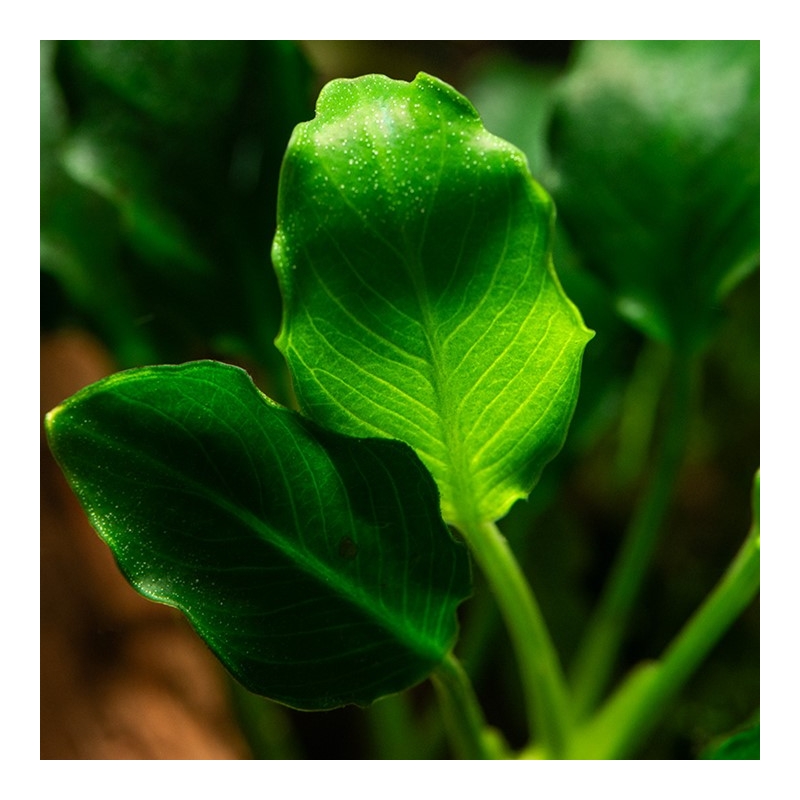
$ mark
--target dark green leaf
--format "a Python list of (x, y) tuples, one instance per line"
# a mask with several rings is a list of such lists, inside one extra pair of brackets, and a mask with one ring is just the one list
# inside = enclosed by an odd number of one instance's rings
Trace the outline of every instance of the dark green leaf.
[(553, 210), (549, 197), (531, 178), (521, 151), (486, 131), (472, 105), (448, 85), (422, 73), (411, 84), (375, 75), (329, 83), (320, 95), (315, 120), (297, 126), (284, 161), (279, 201), (279, 226), (272, 254), (284, 295), (284, 324), (278, 344), (287, 358), (303, 410), (322, 424), (345, 433), (402, 439), (412, 445), (438, 481), (445, 519), (460, 525), (502, 517), (515, 500), (528, 494), (544, 466), (560, 449), (576, 401), (582, 352), (591, 335), (558, 283), (550, 256)]
[(263, 397), (243, 370), (213, 362), (195, 362), (188, 365), (146, 368), (121, 373), (86, 388), (47, 415), (49, 444), (97, 531), (111, 547), (125, 576), (143, 596), (180, 608), (217, 655), (247, 688), (299, 709), (323, 709), (350, 703), (365, 704), (420, 681), (438, 664), (454, 642), (457, 627), (455, 609), (470, 591), (469, 564), (465, 549), (453, 540), (439, 515), (436, 486), (412, 450), (400, 442), (352, 439), (328, 432)]
[(612, 286), (619, 312), (646, 334), (685, 352), (702, 347), (715, 328), (721, 300), (735, 283), (757, 266), (759, 254), (759, 43), (755, 41), (679, 41), (601, 42), (584, 43), (570, 76), (566, 79), (554, 117), (551, 142), (555, 172), (551, 185), (561, 218), (590, 266)]
[(66, 173), (61, 162), (61, 152), (69, 130), (65, 103), (53, 71), (53, 61), (59, 45), (54, 42), (41, 42), (40, 172), (41, 302), (41, 329), (50, 329), (79, 322), (99, 336), (124, 364), (146, 363), (154, 358), (156, 350), (146, 328), (140, 324), (143, 313), (121, 267), (124, 251), (118, 211), (110, 202), (76, 181)]
[(58, 167), (54, 149), (63, 136), (67, 125), (63, 99), (53, 73), (53, 61), (55, 53), (56, 42), (41, 40), (40, 45), (40, 180), (43, 194), (47, 196), (47, 187), (53, 178), (52, 174)]
[[(157, 361), (180, 361), (210, 353), (233, 353), (270, 369), (283, 365), (273, 343), (281, 317), (279, 293), (268, 259), (273, 234), (280, 163), (293, 126), (312, 112), (306, 84), (310, 72), (296, 45), (287, 42), (175, 41), (91, 41), (57, 43), (56, 73), (70, 122), (58, 154), (70, 180), (108, 203), (118, 216), (113, 230), (123, 246), (116, 259), (103, 270), (91, 260), (82, 264), (84, 273), (118, 274), (127, 305), (137, 309), (135, 335), (146, 336), (156, 345)], [(99, 289), (88, 298), (72, 282), (72, 270), (54, 272), (83, 314), (106, 334), (104, 314), (116, 299)], [(48, 235), (68, 240), (71, 252), (83, 253), (94, 241), (84, 231), (92, 222), (60, 229), (47, 219)], [(129, 359), (119, 359), (126, 366), (137, 365)], [(113, 347), (117, 338), (103, 335)]]

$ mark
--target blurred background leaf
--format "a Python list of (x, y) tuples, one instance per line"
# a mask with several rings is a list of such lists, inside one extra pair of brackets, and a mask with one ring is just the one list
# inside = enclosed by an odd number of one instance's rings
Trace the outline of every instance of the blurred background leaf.
[(42, 218), (42, 251), (44, 320), (50, 327), (70, 317), (86, 324), (107, 342), (121, 367), (215, 355), (242, 359), (266, 372), (279, 372), (281, 363), (272, 343), (280, 322), (280, 298), (270, 262), (270, 244), (274, 233), (277, 181), (284, 149), (295, 123), (312, 116), (311, 70), (296, 44), (288, 42), (93, 41), (42, 43)]
[(719, 303), (726, 293), (759, 264), (759, 41), (669, 41), (623, 42), (601, 41), (581, 44), (566, 78), (558, 89), (550, 134), (552, 170), (546, 181), (554, 196), (565, 226), (583, 254), (589, 267), (605, 280), (614, 294), (617, 312), (649, 336), (685, 353), (701, 350), (714, 330), (719, 314)]

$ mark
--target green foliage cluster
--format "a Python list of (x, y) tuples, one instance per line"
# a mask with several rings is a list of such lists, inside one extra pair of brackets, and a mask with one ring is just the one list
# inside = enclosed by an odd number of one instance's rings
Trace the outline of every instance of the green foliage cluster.
[(51, 328), (69, 322), (84, 324), (110, 347), (121, 367), (225, 354), (275, 368), (273, 340), (279, 326), (280, 304), (273, 273), (265, 268), (275, 224), (276, 186), (285, 146), (294, 125), (311, 113), (309, 90), (311, 72), (301, 53), (289, 42), (198, 42), (76, 41), (41, 44), (41, 223), (44, 325)]
[[(692, 675), (757, 594), (760, 541), (756, 500), (750, 534), (719, 581), (713, 578), (646, 663), (625, 674), (618, 665), (689, 449), (703, 372), (716, 361), (724, 301), (758, 267), (758, 42), (609, 42), (580, 44), (566, 71), (494, 64), (464, 80), (466, 95), (422, 72), (411, 83), (374, 75), (330, 82), (320, 93), (313, 119), (306, 103), (311, 70), (290, 43), (70, 42), (42, 45), (42, 237), (43, 297), (50, 325), (77, 318), (101, 336), (125, 371), (86, 388), (51, 412), (46, 421), (51, 448), (87, 513), (132, 585), (148, 598), (177, 606), (244, 687), (296, 709), (330, 709), (350, 703), (368, 706), (386, 757), (435, 757), (445, 729), (455, 755), (470, 758), (623, 758), (639, 752)], [(596, 471), (607, 490), (638, 496), (604, 587), (587, 614), (558, 544), (575, 534), (534, 535), (568, 496), (572, 466)], [(502, 619), (516, 671), (505, 695), (520, 698), (525, 719), (487, 725), (480, 685)], [(443, 710), (411, 708), (406, 690), (431, 676)], [(528, 550), (535, 573), (554, 563), (550, 587), (529, 577)], [(265, 396), (241, 368), (203, 359), (214, 356), (248, 366)], [(608, 432), (618, 435), (619, 453), (608, 459)], [(743, 537), (749, 521), (740, 514), (733, 535)]]

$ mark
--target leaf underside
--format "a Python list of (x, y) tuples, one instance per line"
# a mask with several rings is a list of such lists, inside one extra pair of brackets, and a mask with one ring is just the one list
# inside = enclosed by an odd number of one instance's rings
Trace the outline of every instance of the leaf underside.
[(454, 541), (439, 515), (436, 485), (411, 449), (399, 442), (352, 439), (328, 432), (265, 398), (241, 369), (212, 362), (197, 362), (185, 365), (147, 368), (120, 373), (82, 390), (46, 417), (50, 445), (96, 530), (109, 545), (128, 580), (145, 597), (180, 608), (214, 652), (248, 689), (299, 709), (326, 709), (350, 703), (364, 705), (421, 681), (448, 652), (457, 634), (456, 607), (470, 592), (470, 570), (465, 548)]
[(553, 207), (547, 195), (531, 178), (520, 150), (486, 132), (470, 102), (438, 80), (421, 73), (411, 84), (376, 75), (330, 82), (320, 95), (315, 119), (296, 127), (285, 158), (281, 178), (278, 227), (272, 254), (284, 298), (284, 323), (277, 344), (287, 358), (302, 410), (321, 424), (351, 435), (385, 437), (409, 442), (432, 473), (441, 491), (443, 517), (456, 524), (502, 518), (515, 500), (528, 494), (545, 464), (559, 451), (576, 401), (582, 352), (591, 335), (558, 284), (550, 259)]

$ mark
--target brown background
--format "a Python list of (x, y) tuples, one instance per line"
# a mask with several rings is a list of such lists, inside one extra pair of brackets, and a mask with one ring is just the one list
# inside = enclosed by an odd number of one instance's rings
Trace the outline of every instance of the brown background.
[[(135, 593), (117, 570), (110, 551), (94, 533), (41, 436), (41, 759), (236, 759), (249, 757), (248, 748), (232, 716), (227, 680), (221, 667), (176, 610), (149, 602)], [(102, 348), (84, 334), (69, 332), (43, 338), (41, 352), (41, 415), (84, 386), (115, 370)]]

